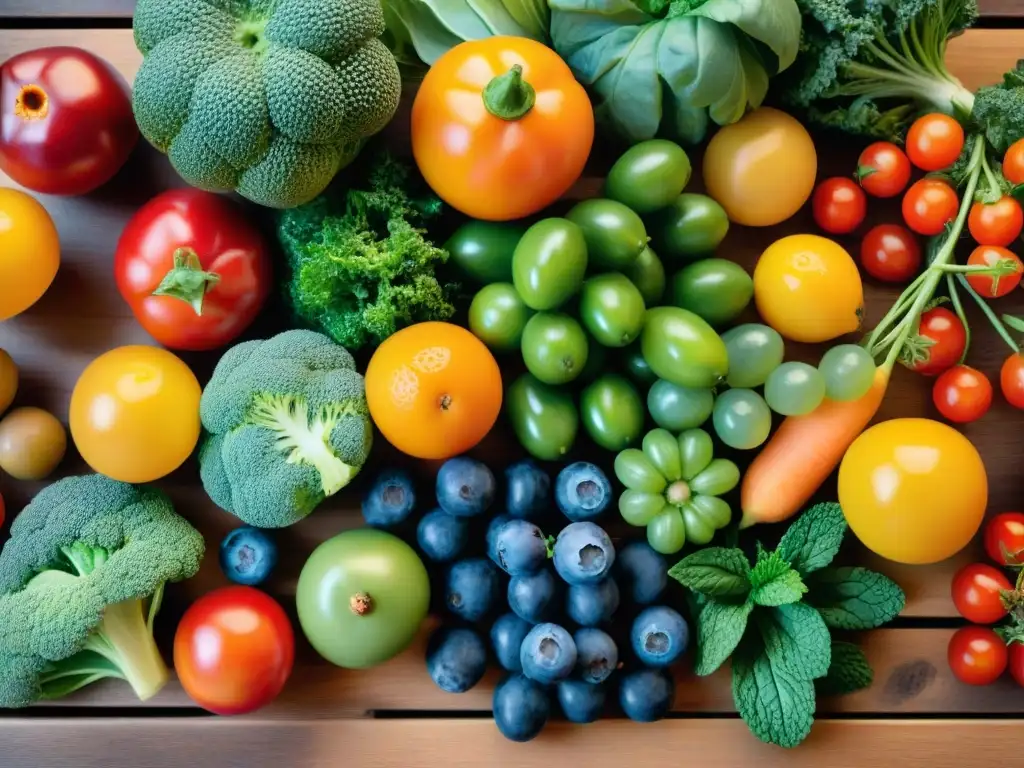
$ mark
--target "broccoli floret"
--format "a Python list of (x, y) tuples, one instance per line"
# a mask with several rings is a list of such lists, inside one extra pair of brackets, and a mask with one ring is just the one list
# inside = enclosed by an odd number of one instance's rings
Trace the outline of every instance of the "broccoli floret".
[(127, 681), (142, 701), (154, 696), (168, 680), (168, 670), (152, 637), (153, 621), (160, 607), (165, 583), (188, 579), (198, 571), (204, 552), (204, 537), (175, 512), (169, 499), (156, 489), (133, 486), (98, 475), (64, 478), (41, 491), (13, 522), (10, 537), (0, 556), (0, 707), (23, 707), (35, 701), (60, 698), (98, 680), (111, 677)]
[(200, 452), (201, 478), (211, 501), (249, 524), (263, 528), (286, 527), (304, 518), (321, 502), (347, 485), (365, 463), (372, 443), (372, 428), (369, 420), (363, 380), (350, 353), (321, 334), (304, 330), (287, 331), (265, 341), (250, 341), (234, 346), (222, 357), (201, 397), (200, 415), (207, 434)]
[(983, 127), (988, 142), (1001, 154), (1005, 153), (1009, 146), (1024, 135), (1024, 60), (1019, 60), (1014, 69), (1004, 74), (1002, 84), (982, 88), (977, 91), (972, 115), (975, 121)]

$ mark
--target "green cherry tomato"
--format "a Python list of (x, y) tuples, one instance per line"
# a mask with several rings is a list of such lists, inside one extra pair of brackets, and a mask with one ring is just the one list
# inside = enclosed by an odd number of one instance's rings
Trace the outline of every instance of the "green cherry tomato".
[(676, 432), (701, 426), (711, 416), (714, 404), (714, 395), (712, 389), (684, 387), (659, 378), (651, 387), (647, 396), (648, 411), (658, 426), (671, 431)]
[(512, 260), (516, 246), (528, 227), (519, 223), (479, 221), (470, 220), (460, 226), (444, 245), (450, 256), (450, 261), (465, 278), (480, 284), (501, 282), (510, 283), (512, 279)]
[(606, 450), (619, 451), (636, 442), (642, 432), (644, 419), (643, 403), (635, 388), (624, 378), (615, 374), (604, 374), (584, 389), (581, 395), (580, 411), (584, 426), (593, 441)]
[(594, 276), (585, 281), (581, 290), (579, 309), (580, 317), (590, 335), (600, 343), (609, 347), (622, 347), (628, 345), (638, 337), (643, 327), (645, 307), (641, 293), (630, 280), (620, 273), (607, 273)]
[(562, 218), (550, 218), (539, 221), (529, 228), (519, 241), (515, 249), (512, 261), (513, 284), (527, 306), (536, 310), (548, 310), (557, 308), (574, 295), (582, 284), (588, 262), (586, 241), (580, 228), (572, 222)]
[(767, 440), (771, 427), (771, 412), (764, 399), (757, 393), (749, 389), (730, 389), (717, 396), (713, 413), (713, 425), (718, 436), (727, 446), (740, 450), (748, 450), (758, 447)]
[(519, 442), (531, 455), (542, 460), (558, 460), (571, 450), (575, 440), (579, 423), (579, 415), (569, 391), (544, 384), (527, 372), (511, 384), (506, 393), (506, 412)]
[(617, 454), (614, 463), (614, 471), (618, 480), (629, 489), (646, 493), (660, 494), (665, 488), (667, 484), (666, 478), (659, 470), (644, 451), (634, 448), (627, 448)]
[(579, 202), (567, 213), (566, 218), (579, 226), (585, 238), (590, 268), (594, 270), (625, 270), (635, 262), (647, 244), (648, 238), (644, 223), (636, 213), (621, 203), (608, 199), (596, 198)]
[(843, 344), (830, 348), (823, 356), (818, 367), (825, 381), (825, 395), (832, 400), (842, 402), (856, 400), (864, 396), (871, 387), (876, 373), (876, 365), (870, 354), (862, 347), (852, 344)]
[(521, 344), (522, 356), (528, 370), (543, 383), (555, 385), (567, 383), (575, 379), (585, 367), (588, 355), (588, 339), (579, 323), (568, 315), (551, 312), (539, 312), (528, 320), (522, 334)]
[(656, 551), (663, 554), (673, 554), (679, 551), (685, 545), (687, 528), (679, 509), (667, 504), (647, 525), (647, 535), (650, 546)]
[(763, 385), (772, 371), (782, 364), (784, 356), (784, 342), (780, 334), (769, 326), (757, 323), (741, 324), (726, 331), (721, 335), (728, 353), (729, 369), (727, 383), (734, 388), (750, 388)]
[(651, 216), (649, 231), (654, 248), (664, 259), (690, 260), (712, 254), (725, 237), (729, 228), (728, 216), (722, 206), (706, 195), (685, 193), (675, 199), (670, 206)]
[(641, 215), (647, 215), (671, 204), (681, 193), (691, 178), (692, 168), (686, 152), (676, 143), (661, 139), (652, 139), (635, 145), (625, 152), (614, 164), (608, 174), (605, 185), (605, 196), (622, 203)]
[(646, 306), (656, 306), (664, 296), (666, 285), (666, 273), (662, 262), (650, 247), (645, 247), (635, 262), (624, 273), (639, 290)]
[(651, 386), (658, 379), (643, 356), (639, 341), (635, 341), (623, 350), (621, 360), (626, 373), (635, 383), (644, 388)]
[(519, 347), (523, 332), (531, 313), (510, 283), (492, 283), (481, 288), (474, 297), (469, 309), (469, 329), (490, 348), (496, 351), (508, 351)]
[(692, 311), (714, 326), (724, 325), (735, 319), (748, 305), (753, 296), (753, 281), (746, 271), (736, 263), (724, 259), (710, 258), (692, 263), (675, 274), (671, 281), (671, 304)]
[(782, 364), (770, 374), (765, 384), (764, 397), (769, 407), (775, 412), (785, 416), (793, 416), (804, 415), (816, 409), (825, 397), (826, 386), (825, 379), (818, 369), (803, 362), (791, 361)]
[(710, 388), (719, 383), (728, 373), (728, 358), (725, 345), (714, 329), (696, 314), (678, 307), (657, 307), (646, 311), (641, 340), (643, 354), (651, 368), (659, 377), (683, 386), (698, 388)]
[(648, 525), (654, 517), (666, 507), (664, 496), (660, 493), (650, 493), (631, 489), (627, 489), (620, 495), (618, 503), (620, 514), (625, 522), (630, 525), (639, 527)]

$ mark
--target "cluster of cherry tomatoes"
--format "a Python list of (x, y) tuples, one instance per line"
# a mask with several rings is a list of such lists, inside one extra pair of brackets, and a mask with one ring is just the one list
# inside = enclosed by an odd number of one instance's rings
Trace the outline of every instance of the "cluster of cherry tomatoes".
[[(953, 602), (958, 613), (973, 624), (958, 630), (951, 637), (948, 648), (948, 663), (953, 674), (961, 682), (972, 685), (988, 685), (996, 681), (1007, 669), (1018, 684), (1024, 687), (1024, 645), (1015, 641), (1009, 643), (990, 626), (1008, 615), (1005, 598), (1014, 596), (1016, 588), (1002, 569), (986, 563), (973, 563), (963, 567), (954, 576), (951, 589)], [(1008, 512), (994, 516), (986, 526), (984, 537), (985, 550), (990, 559), (1004, 568), (1019, 565), (1024, 548), (1024, 513)]]

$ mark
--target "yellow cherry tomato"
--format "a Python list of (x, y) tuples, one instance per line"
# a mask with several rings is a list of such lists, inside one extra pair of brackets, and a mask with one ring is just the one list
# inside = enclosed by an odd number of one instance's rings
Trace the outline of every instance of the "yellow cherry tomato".
[(792, 235), (780, 239), (766, 249), (755, 266), (753, 278), (755, 303), (763, 320), (786, 338), (799, 342), (818, 343), (855, 331), (860, 327), (863, 311), (863, 287), (857, 266), (847, 251), (836, 242), (817, 235)]
[(176, 356), (162, 348), (147, 346), (124, 346), (110, 351), (95, 359), (81, 375), (72, 393), (69, 420), (72, 437), (79, 452), (92, 469), (117, 480), (133, 483), (150, 482), (165, 476), (180, 466), (192, 453), (200, 433), (199, 407), (201, 388), (190, 368)]
[(703, 177), (708, 194), (721, 204), (732, 222), (749, 226), (771, 226), (790, 218), (801, 208), (811, 195), (816, 177), (817, 159), (813, 141), (805, 128), (794, 117), (775, 109), (763, 107), (748, 114), (736, 123), (720, 128), (709, 143), (703, 159)]
[(0, 187), (0, 322), (25, 311), (42, 296), (51, 284), (59, 267), (60, 251), (57, 231), (48, 213), (34, 198), (18, 190)]
[(838, 478), (838, 499), (851, 529), (869, 549), (887, 559), (906, 564), (928, 564), (948, 559), (967, 545), (981, 525), (987, 503), (987, 475), (981, 457), (966, 437), (946, 424), (923, 418), (903, 418), (883, 422), (868, 429), (853, 442), (842, 460)]

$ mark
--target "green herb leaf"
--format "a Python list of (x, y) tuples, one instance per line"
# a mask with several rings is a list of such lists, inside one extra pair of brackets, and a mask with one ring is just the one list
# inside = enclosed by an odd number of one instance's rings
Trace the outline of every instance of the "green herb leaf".
[(1024, 333), (1024, 320), (1015, 316), (1007, 314), (1003, 314), (1001, 318), (1004, 324), (1016, 331)]
[(754, 589), (776, 580), (792, 570), (788, 562), (777, 553), (764, 550), (758, 543), (757, 558), (755, 565), (750, 574), (750, 583)]
[(669, 570), (669, 576), (691, 590), (713, 597), (744, 597), (749, 593), (751, 586), (750, 582), (751, 570), (747, 559), (742, 550), (713, 547), (700, 550), (684, 558)]
[(738, 712), (754, 735), (762, 741), (789, 748), (799, 745), (811, 731), (815, 709), (815, 685), (808, 679), (793, 674), (784, 666), (776, 664), (774, 658), (765, 647), (753, 641), (746, 641), (738, 648), (732, 659), (732, 685), (734, 701)]
[(778, 554), (800, 573), (805, 575), (829, 565), (839, 551), (847, 526), (841, 507), (837, 502), (816, 504), (806, 511), (791, 525), (782, 538), (777, 549)]
[(697, 653), (695, 667), (695, 673), (700, 676), (710, 675), (717, 670), (734, 651), (743, 637), (753, 605), (748, 602), (733, 604), (714, 601), (709, 601), (699, 613), (697, 633)]
[(831, 657), (831, 637), (825, 622), (815, 609), (803, 603), (793, 603), (755, 614), (759, 629), (774, 666), (783, 667), (792, 675), (810, 680), (823, 677), (827, 674)]
[(809, 591), (805, 599), (806, 603), (816, 608), (828, 626), (835, 629), (854, 630), (864, 630), (878, 627), (896, 617), (905, 606), (905, 595), (898, 585), (882, 574), (860, 567), (842, 567), (823, 570), (808, 577), (807, 584)]
[(817, 692), (821, 695), (844, 695), (869, 687), (873, 681), (873, 671), (863, 651), (857, 646), (851, 643), (833, 640), (831, 648), (831, 661), (827, 675), (816, 682)]
[(797, 571), (790, 569), (771, 581), (755, 588), (751, 592), (750, 599), (758, 605), (772, 607), (799, 602), (808, 590)]

